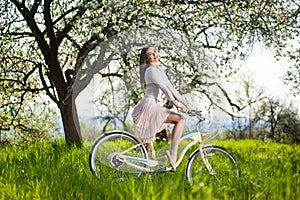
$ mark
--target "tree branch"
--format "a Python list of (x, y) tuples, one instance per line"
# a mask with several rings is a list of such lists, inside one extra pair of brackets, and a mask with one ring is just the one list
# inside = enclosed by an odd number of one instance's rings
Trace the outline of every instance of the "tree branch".
[[(25, 36), (35, 37), (34, 36), (31, 32), (7, 32), (2, 35), (20, 36), (22, 36), (20, 38), (23, 38)], [(18, 39), (18, 38), (14, 38), (17, 39)]]
[(82, 6), (78, 8), (78, 11), (64, 28), (63, 30), (57, 33), (57, 44), (59, 45), (63, 40), (63, 39), (67, 37), (67, 35), (69, 32), (73, 27), (74, 23), (82, 17), (86, 10), (87, 9), (83, 6)]
[(21, 1), (23, 2), (21, 3), (17, 0), (11, 0), (15, 5), (26, 21), (29, 27), (32, 32), (33, 37), (34, 36), (40, 47), (40, 48), (45, 56), (46, 52), (42, 50), (46, 50), (50, 49), (49, 48), (47, 43), (43, 36), (43, 34), (40, 30), (34, 19), (34, 16), (28, 9), (25, 5), (25, 1)]
[(230, 105), (230, 106), (235, 107), (239, 112), (241, 109), (237, 104), (233, 103), (227, 92), (226, 92), (224, 88), (223, 88), (217, 83), (215, 83), (220, 90), (221, 90), (222, 94), (223, 94)]
[(34, 71), (38, 68), (38, 65), (35, 66), (35, 67), (26, 74), (25, 75), (23, 79), (24, 85), (26, 85), (27, 80), (30, 76), (31, 75), (32, 75)]
[(14, 121), (18, 115), (19, 111), (20, 112), (24, 99), (25, 100), (24, 96), (25, 97), (26, 92), (23, 92), (20, 98), (22, 100), (20, 100), (18, 109), (15, 110), (17, 111), (12, 114), (13, 117), (11, 121), (11, 125), (13, 125)]
[(52, 2), (52, 0), (45, 0), (44, 3), (44, 9), (43, 14), (44, 12), (44, 17), (46, 29), (46, 31), (48, 35), (50, 42), (50, 47), (56, 50), (57, 50), (58, 46), (56, 38), (54, 31), (54, 29), (51, 16), (50, 6)]
[(42, 64), (38, 64), (39, 71), (39, 75), (43, 86), (46, 91), (46, 94), (51, 98), (49, 99), (53, 100), (57, 105), (59, 101), (58, 101), (54, 95), (50, 92), (49, 88), (53, 88), (52, 87), (48, 87), (44, 78), (42, 70)]
[(13, 82), (18, 83), (22, 85), (23, 85), (23, 81), (22, 83), (20, 80), (8, 78), (0, 78), (0, 82), (7, 82), (5, 81), (9, 82)]
[(111, 77), (112, 76), (119, 77), (120, 78), (124, 76), (122, 74), (114, 73), (104, 73), (106, 74), (102, 73), (98, 73), (103, 77)]
[(32, 15), (36, 15), (34, 14), (36, 13), (39, 6), (41, 2), (41, 0), (35, 0), (30, 12)]

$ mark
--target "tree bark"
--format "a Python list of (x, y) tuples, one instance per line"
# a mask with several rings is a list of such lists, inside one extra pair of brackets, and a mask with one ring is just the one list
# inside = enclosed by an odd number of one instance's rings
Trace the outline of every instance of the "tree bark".
[(60, 110), (62, 121), (64, 129), (65, 137), (66, 142), (71, 145), (75, 144), (80, 146), (82, 141), (81, 133), (80, 132), (79, 121), (77, 113), (76, 105), (72, 97), (71, 96), (67, 98), (59, 108)]

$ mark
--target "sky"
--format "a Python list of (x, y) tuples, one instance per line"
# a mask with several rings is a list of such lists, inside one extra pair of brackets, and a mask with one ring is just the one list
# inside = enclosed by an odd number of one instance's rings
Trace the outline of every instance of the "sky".
[(288, 69), (289, 65), (285, 60), (277, 61), (274, 57), (271, 52), (261, 45), (259, 44), (255, 44), (252, 54), (248, 58), (247, 60), (242, 63), (236, 62), (235, 65), (236, 66), (242, 65), (237, 75), (238, 76), (242, 73), (252, 73), (253, 75), (254, 82), (258, 87), (262, 87), (267, 95), (271, 97), (277, 98), (284, 101), (288, 103), (293, 100), (295, 106), (300, 110), (300, 95), (294, 97), (291, 92), (287, 85), (283, 84), (282, 78), (286, 73)]

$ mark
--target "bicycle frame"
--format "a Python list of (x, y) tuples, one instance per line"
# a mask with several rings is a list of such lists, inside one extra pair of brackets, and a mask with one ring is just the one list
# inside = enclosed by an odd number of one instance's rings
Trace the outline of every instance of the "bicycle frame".
[[(203, 143), (201, 134), (199, 130), (191, 132), (184, 133), (181, 137), (180, 142), (180, 143), (184, 140), (191, 140), (184, 148), (180, 153), (179, 157), (176, 162), (176, 168), (181, 163), (185, 155), (190, 148), (198, 143), (200, 145), (199, 146), (195, 151), (199, 150), (200, 152), (201, 157), (205, 165), (209, 171), (211, 175), (214, 175), (215, 173), (212, 168), (205, 156), (203, 152), (203, 147), (205, 146)], [(155, 160), (139, 158), (139, 157), (126, 156), (126, 153), (132, 150), (133, 149), (145, 144), (146, 143), (142, 142), (141, 143), (131, 147), (124, 151), (118, 154), (118, 159), (128, 165), (137, 169), (141, 171), (148, 172), (152, 172), (157, 170), (155, 170), (150, 169), (157, 166), (161, 163), (159, 161)], [(131, 161), (142, 163), (147, 166), (143, 167), (135, 164)]]
[[(211, 145), (204, 145), (201, 134), (199, 126), (201, 122), (205, 120), (200, 111), (189, 111), (188, 115), (194, 117), (196, 116), (199, 120), (197, 124), (197, 129), (191, 132), (187, 132), (182, 135), (180, 139), (179, 144), (186, 140), (191, 141), (179, 152), (179, 156), (176, 162), (175, 167), (179, 166), (188, 150), (193, 146), (198, 144), (197, 148), (191, 155), (199, 151), (201, 158), (211, 175), (215, 175), (215, 173), (207, 159), (205, 155), (203, 149), (207, 146)], [(160, 161), (156, 160), (155, 155), (154, 146), (152, 152), (154, 159), (150, 159), (131, 156), (127, 156), (126, 153), (134, 149), (139, 148), (144, 148), (145, 142), (141, 142), (127, 149), (122, 152), (116, 153), (111, 159), (117, 160), (140, 171), (149, 172), (159, 171), (163, 168), (166, 169), (162, 171), (173, 171), (173, 169), (167, 169), (165, 163)], [(138, 161), (139, 165), (135, 164)], [(159, 165), (162, 167), (157, 169), (157, 167), (161, 167)]]
[(204, 154), (203, 149), (205, 146), (209, 146), (208, 145), (204, 145), (203, 142), (201, 133), (197, 125), (197, 131), (189, 132), (182, 135), (180, 142), (186, 139), (192, 139), (193, 141), (186, 146), (182, 151), (180, 154), (179, 158), (176, 162), (176, 168), (181, 163), (186, 153), (192, 146), (197, 144), (198, 142), (199, 146), (198, 149), (194, 150), (196, 151), (199, 150), (201, 157), (206, 167), (211, 175), (215, 175), (215, 172), (208, 161)]

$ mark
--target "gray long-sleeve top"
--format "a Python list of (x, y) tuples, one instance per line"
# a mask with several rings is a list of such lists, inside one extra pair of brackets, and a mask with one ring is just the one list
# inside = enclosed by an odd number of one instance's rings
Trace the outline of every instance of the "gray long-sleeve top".
[(148, 67), (145, 73), (146, 92), (145, 97), (151, 96), (157, 99), (157, 98), (159, 94), (159, 89), (161, 89), (166, 96), (170, 101), (177, 100), (181, 102), (185, 99), (181, 96), (181, 95), (173, 86), (162, 69), (151, 66), (149, 67)]

